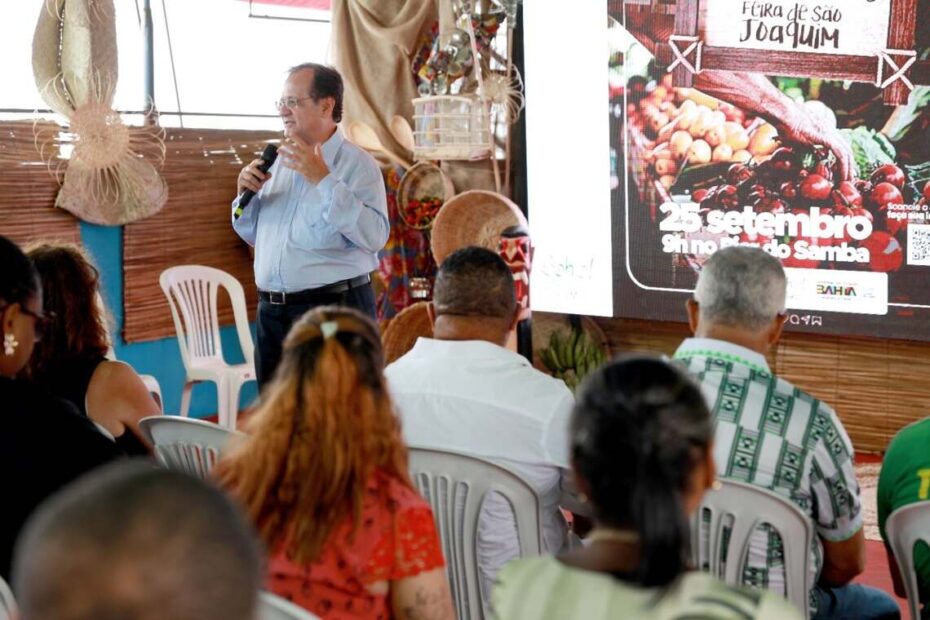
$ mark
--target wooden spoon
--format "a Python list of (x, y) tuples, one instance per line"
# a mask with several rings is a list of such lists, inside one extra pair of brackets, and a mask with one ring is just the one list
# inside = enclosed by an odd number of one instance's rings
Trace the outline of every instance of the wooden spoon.
[(394, 115), (391, 121), (390, 127), (393, 137), (397, 140), (399, 144), (412, 153), (415, 151), (415, 140), (413, 131), (408, 121), (403, 117), (399, 115)]
[(350, 139), (357, 145), (367, 150), (383, 153), (389, 160), (401, 166), (406, 170), (409, 170), (411, 166), (407, 161), (391, 152), (386, 149), (371, 126), (361, 121), (354, 121), (349, 124), (347, 129)]

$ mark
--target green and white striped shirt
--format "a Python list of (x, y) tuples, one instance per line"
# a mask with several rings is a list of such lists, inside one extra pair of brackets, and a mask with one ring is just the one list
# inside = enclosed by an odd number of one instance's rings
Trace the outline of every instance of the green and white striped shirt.
[[(772, 374), (762, 354), (731, 343), (713, 339), (693, 338), (684, 341), (674, 356), (699, 381), (716, 422), (714, 455), (720, 477), (754, 484), (773, 491), (791, 500), (811, 516), (817, 531), (812, 548), (812, 570), (815, 583), (823, 563), (821, 539), (843, 541), (854, 535), (863, 526), (859, 486), (855, 475), (852, 444), (837, 415), (828, 405)], [(765, 526), (752, 539), (744, 583), (785, 593), (783, 554), (780, 538)]]

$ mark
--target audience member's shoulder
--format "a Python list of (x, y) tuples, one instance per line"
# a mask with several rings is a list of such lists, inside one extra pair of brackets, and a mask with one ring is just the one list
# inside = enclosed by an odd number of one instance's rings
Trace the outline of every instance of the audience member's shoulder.
[(525, 369), (527, 380), (536, 384), (541, 388), (550, 392), (554, 392), (571, 396), (571, 391), (567, 386), (564, 381), (538, 369), (531, 364), (526, 364)]
[(701, 610), (707, 617), (720, 618), (751, 618), (757, 620), (799, 620), (803, 617), (799, 610), (782, 597), (769, 592), (743, 586), (728, 585), (704, 572), (689, 572), (682, 579), (682, 592), (688, 601), (699, 602)]
[(377, 488), (377, 495), (387, 502), (397, 512), (405, 512), (410, 510), (423, 509), (430, 510), (429, 504), (412, 488), (407, 484), (396, 478), (378, 470), (373, 476), (371, 486)]
[(43, 416), (62, 417), (67, 418), (72, 415), (80, 417), (80, 412), (69, 402), (51, 395), (48, 391), (27, 381), (0, 379), (0, 390), (4, 394), (3, 398), (11, 412), (29, 414), (29, 419), (40, 424)]
[(923, 445), (927, 436), (930, 435), (930, 416), (912, 423), (906, 426), (896, 433), (889, 444), (886, 452), (886, 456), (893, 452), (894, 448), (906, 446), (916, 441)]

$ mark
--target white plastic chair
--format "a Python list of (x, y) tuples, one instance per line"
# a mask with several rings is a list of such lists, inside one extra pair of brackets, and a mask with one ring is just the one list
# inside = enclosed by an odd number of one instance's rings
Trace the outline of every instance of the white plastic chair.
[[(143, 383), (148, 391), (152, 396), (159, 406), (160, 410), (164, 413), (164, 409), (162, 393), (158, 379), (152, 375), (139, 375)], [(115, 350), (111, 344), (105, 356), (109, 361), (117, 361)], [(99, 291), (96, 297), (102, 312), (106, 313), (107, 311)], [(112, 335), (110, 339), (112, 343)]]
[[(721, 488), (706, 492), (691, 521), (692, 556), (696, 567), (708, 565), (710, 573), (733, 585), (741, 584), (749, 553), (750, 541), (755, 529), (763, 524), (768, 524), (779, 533), (783, 544), (787, 599), (809, 618), (809, 593), (813, 585), (810, 569), (810, 557), (813, 534), (813, 527), (810, 517), (791, 501), (771, 491), (749, 484), (728, 480), (720, 480)], [(702, 539), (702, 514), (710, 512), (710, 522), (707, 541)], [(725, 556), (724, 549), (725, 531), (730, 531)]]
[[(920, 620), (919, 585), (913, 558), (915, 544), (920, 541), (930, 545), (930, 501), (922, 501), (898, 508), (888, 518), (885, 525), (886, 534), (904, 584), (910, 612), (911, 620)], [(923, 584), (926, 589), (930, 584)]]
[(17, 616), (17, 608), (13, 594), (7, 583), (0, 577), (0, 620), (9, 620)]
[(495, 492), (503, 496), (510, 504), (515, 518), (521, 557), (538, 555), (544, 550), (539, 497), (525, 481), (505, 468), (469, 455), (431, 449), (411, 448), (409, 454), (409, 469), (416, 488), (431, 506), (440, 537), (457, 618), (461, 620), (480, 619), (485, 618), (485, 609), (482, 603), (476, 544), (480, 510), (487, 493)]
[(175, 416), (162, 416), (144, 417), (139, 423), (140, 428), (145, 437), (154, 447), (156, 459), (159, 463), (169, 469), (179, 470), (200, 478), (206, 479), (230, 439), (243, 434), (209, 422)]
[(164, 413), (164, 407), (162, 394), (159, 382), (153, 375), (140, 375), (141, 379), (149, 392), (158, 405), (162, 413)]
[(318, 616), (293, 603), (290, 602), (283, 598), (268, 592), (261, 592), (260, 596), (259, 611), (259, 620), (319, 620)]
[[(183, 265), (167, 269), (160, 275), (160, 285), (169, 301), (178, 339), (182, 360), (186, 370), (186, 381), (183, 389), (180, 414), (188, 416), (193, 385), (202, 381), (211, 381), (217, 384), (218, 416), (220, 425), (235, 430), (241, 386), (246, 382), (255, 380), (254, 347), (250, 330), (243, 287), (233, 276), (219, 269), (197, 265)], [(224, 360), (220, 335), (217, 305), (217, 295), (220, 287), (226, 288), (231, 300), (239, 342), (245, 359), (244, 363), (231, 365)]]

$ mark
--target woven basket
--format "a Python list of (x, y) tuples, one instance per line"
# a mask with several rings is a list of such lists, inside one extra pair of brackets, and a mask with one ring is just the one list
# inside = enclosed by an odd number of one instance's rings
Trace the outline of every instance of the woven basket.
[(410, 227), (420, 230), (425, 230), (432, 227), (435, 216), (425, 224), (419, 224), (413, 220), (413, 214), (408, 212), (408, 205), (411, 200), (422, 200), (430, 198), (438, 198), (444, 203), (456, 194), (451, 179), (437, 165), (427, 162), (419, 162), (406, 172), (400, 182), (397, 196), (398, 208), (405, 224)]
[(470, 246), (481, 246), (497, 253), (501, 232), (512, 226), (521, 226), (528, 228), (527, 220), (518, 207), (509, 199), (494, 192), (482, 190), (470, 190), (455, 196), (444, 204), (433, 224), (431, 244), (434, 259), (438, 265), (450, 254), (459, 249)]
[(423, 337), (432, 337), (433, 332), (427, 311), (428, 302), (417, 302), (397, 314), (387, 325), (382, 334), (383, 351), (385, 365), (390, 364), (412, 349), (418, 338)]

